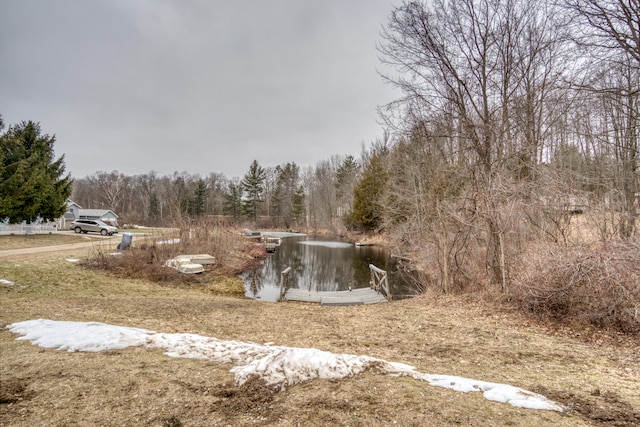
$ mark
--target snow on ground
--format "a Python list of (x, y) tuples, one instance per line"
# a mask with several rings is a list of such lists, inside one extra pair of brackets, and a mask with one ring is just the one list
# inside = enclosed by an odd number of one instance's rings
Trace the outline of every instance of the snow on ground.
[[(0, 279), (0, 286), (8, 287), (12, 287), (16, 285), (15, 282), (10, 281), (5, 279)], [(24, 286), (17, 286), (18, 289), (23, 289), (26, 287)]]
[(148, 348), (162, 348), (169, 357), (205, 360), (236, 365), (230, 370), (235, 374), (236, 385), (240, 386), (252, 376), (258, 375), (269, 385), (283, 389), (287, 386), (315, 378), (339, 379), (360, 374), (367, 371), (390, 375), (407, 376), (437, 386), (465, 393), (475, 391), (483, 392), (485, 398), (492, 401), (503, 402), (522, 408), (558, 411), (563, 412), (563, 407), (541, 395), (510, 385), (480, 381), (462, 377), (419, 373), (414, 367), (400, 363), (390, 362), (372, 357), (333, 353), (311, 348), (299, 348), (232, 341), (222, 341), (215, 338), (192, 334), (165, 334), (143, 329), (117, 326), (95, 322), (78, 322), (39, 319), (15, 323), (6, 326), (11, 332), (21, 335), (17, 340), (26, 340), (41, 347), (63, 350), (95, 352), (143, 345)]

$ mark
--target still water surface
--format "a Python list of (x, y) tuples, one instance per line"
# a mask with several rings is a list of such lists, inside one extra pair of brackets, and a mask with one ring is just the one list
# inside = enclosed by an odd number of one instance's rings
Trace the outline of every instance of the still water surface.
[(250, 298), (261, 299), (268, 301), (277, 301), (279, 293), (280, 273), (287, 268), (291, 267), (289, 283), (292, 288), (326, 291), (348, 290), (350, 285), (354, 289), (369, 286), (370, 276), (369, 263), (389, 272), (388, 277), (394, 299), (404, 298), (411, 294), (410, 280), (397, 269), (397, 263), (385, 249), (375, 246), (357, 247), (351, 242), (299, 235), (282, 238), (282, 243), (273, 254), (269, 254), (262, 267), (244, 273), (241, 277), (245, 284), (245, 295)]

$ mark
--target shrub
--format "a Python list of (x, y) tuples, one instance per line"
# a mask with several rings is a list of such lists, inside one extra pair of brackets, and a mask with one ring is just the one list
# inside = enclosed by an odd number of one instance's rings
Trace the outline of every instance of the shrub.
[(538, 247), (535, 251), (527, 253), (522, 262), (522, 267), (510, 292), (512, 299), (517, 302), (522, 309), (542, 319), (568, 324), (592, 325), (601, 328), (632, 333), (640, 333), (640, 243), (612, 240), (589, 247)]
[(240, 272), (257, 257), (254, 252), (264, 254), (264, 247), (252, 248), (255, 244), (247, 241), (242, 235), (226, 229), (201, 226), (196, 228), (186, 228), (145, 239), (135, 237), (131, 248), (122, 251), (116, 255), (110, 252), (97, 251), (82, 263), (87, 267), (99, 269), (120, 277), (147, 279), (155, 282), (168, 283), (201, 283), (207, 281), (207, 274), (200, 275), (184, 274), (172, 268), (164, 267), (166, 261), (178, 255), (189, 254), (208, 254), (215, 257), (216, 263), (212, 266), (205, 266), (205, 273), (216, 272), (225, 275), (232, 275)]

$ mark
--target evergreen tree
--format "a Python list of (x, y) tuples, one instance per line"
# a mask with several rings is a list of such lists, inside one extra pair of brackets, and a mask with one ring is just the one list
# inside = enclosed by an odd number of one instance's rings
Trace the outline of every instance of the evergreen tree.
[(160, 204), (159, 199), (155, 191), (153, 192), (152, 192), (150, 196), (149, 207), (149, 215), (155, 222), (160, 216)]
[(351, 214), (351, 221), (353, 225), (364, 231), (372, 231), (377, 229), (382, 225), (383, 213), (384, 209), (381, 203), (388, 177), (384, 164), (383, 154), (378, 153), (372, 155), (354, 189), (354, 195), (353, 208)]
[(352, 191), (358, 176), (359, 167), (358, 163), (352, 155), (348, 155), (343, 161), (336, 172), (336, 195), (338, 199), (348, 198), (352, 195)]
[(189, 213), (194, 216), (198, 216), (203, 215), (205, 211), (207, 191), (207, 186), (203, 179), (199, 179), (196, 185), (194, 196), (190, 201), (189, 208)]
[(253, 217), (254, 221), (257, 221), (257, 219), (264, 192), (264, 184), (266, 177), (265, 169), (261, 167), (255, 159), (250, 166), (250, 169), (241, 182), (242, 188), (246, 196), (243, 200), (243, 208), (246, 215)]
[(238, 177), (228, 183), (228, 187), (224, 197), (224, 201), (223, 210), (224, 214), (232, 216), (236, 218), (240, 217), (242, 210), (242, 198), (243, 194), (242, 185), (238, 180)]
[(18, 125), (11, 126), (6, 133), (0, 136), (0, 218), (8, 217), (11, 222), (31, 221), (39, 217), (46, 219), (53, 220), (63, 215), (66, 210), (66, 200), (71, 194), (72, 181), (70, 175), (63, 177), (65, 168), (63, 155), (57, 161), (54, 157), (54, 150), (55, 136), (42, 135), (40, 125), (31, 121), (23, 122)]
[(279, 216), (283, 219), (285, 227), (290, 227), (292, 221), (294, 216), (294, 198), (299, 185), (299, 167), (294, 163), (287, 163), (284, 167), (278, 166), (276, 168), (277, 177), (276, 186), (273, 197), (273, 205), (275, 214)]
[(292, 214), (294, 223), (300, 224), (304, 218), (306, 213), (305, 204), (305, 199), (306, 199), (303, 186), (299, 185), (293, 196), (293, 209)]
[(336, 197), (338, 205), (339, 213), (342, 216), (343, 220), (349, 220), (351, 213), (353, 201), (353, 191), (357, 181), (359, 172), (359, 167), (358, 163), (352, 155), (348, 155), (342, 162), (336, 172), (336, 178), (335, 182), (336, 192)]

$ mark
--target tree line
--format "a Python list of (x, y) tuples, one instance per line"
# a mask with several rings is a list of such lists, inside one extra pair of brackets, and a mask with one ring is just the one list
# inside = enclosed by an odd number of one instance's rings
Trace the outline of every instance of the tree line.
[(72, 199), (84, 208), (100, 208), (111, 209), (119, 215), (121, 223), (155, 226), (173, 226), (206, 219), (228, 224), (253, 226), (336, 230), (342, 223), (341, 216), (346, 215), (351, 211), (352, 190), (359, 170), (358, 163), (353, 156), (335, 157), (303, 170), (294, 162), (273, 166), (262, 166), (254, 159), (243, 178), (229, 178), (219, 173), (211, 173), (206, 176), (184, 172), (161, 176), (153, 171), (131, 177), (117, 171), (106, 172), (99, 171), (91, 175), (74, 181)]

